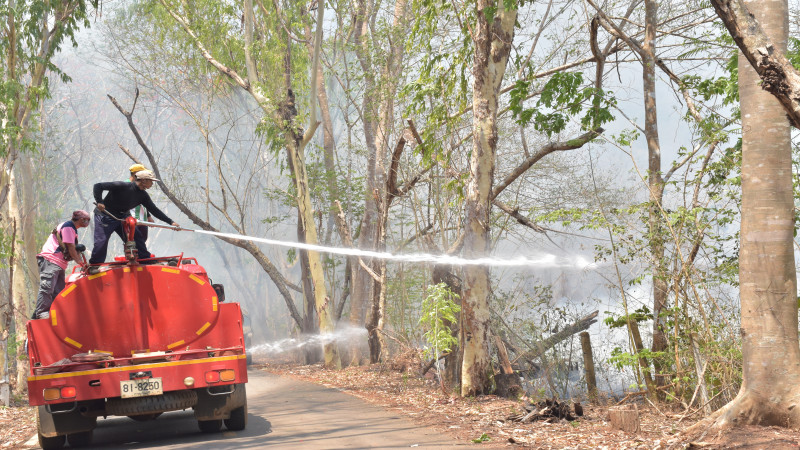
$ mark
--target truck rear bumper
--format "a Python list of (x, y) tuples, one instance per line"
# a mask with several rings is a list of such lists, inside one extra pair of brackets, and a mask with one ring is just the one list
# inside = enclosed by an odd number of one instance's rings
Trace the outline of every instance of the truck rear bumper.
[(82, 401), (39, 406), (38, 410), (39, 434), (45, 437), (52, 437), (90, 431), (96, 428), (97, 417), (114, 415), (127, 416), (155, 416), (161, 413), (192, 408), (198, 421), (220, 420), (229, 419), (232, 411), (246, 406), (246, 391), (244, 383), (189, 390), (168, 392), (160, 396), (142, 397), (123, 399), (119, 398)]
[[(121, 366), (90, 370), (42, 375), (35, 375), (28, 378), (28, 387), (29, 401), (32, 406), (50, 405), (100, 399), (121, 397), (121, 382), (132, 379), (161, 378), (163, 392), (184, 390), (247, 383), (246, 354), (234, 355), (188, 360)], [(60, 389), (65, 392), (65, 388), (74, 388), (75, 396), (45, 401), (44, 390)], [(226, 371), (227, 379), (211, 382), (206, 381), (209, 373)], [(230, 371), (234, 372), (231, 380)]]

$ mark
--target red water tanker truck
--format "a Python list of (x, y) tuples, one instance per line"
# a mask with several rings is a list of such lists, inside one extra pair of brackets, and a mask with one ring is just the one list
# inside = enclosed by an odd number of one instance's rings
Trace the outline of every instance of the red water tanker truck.
[[(181, 255), (140, 260), (135, 256), (135, 246), (126, 245), (126, 259), (92, 266), (85, 272), (75, 269), (51, 306), (49, 318), (29, 321), (27, 326), (30, 373), (28, 380), (29, 403), (38, 407), (38, 438), (42, 449), (60, 448), (68, 441), (71, 447), (89, 445), (98, 417), (127, 416), (137, 420), (152, 420), (163, 412), (192, 409), (200, 429), (205, 432), (218, 432), (224, 423), (228, 430), (243, 430), (247, 423), (247, 403), (245, 389), (247, 378), (245, 345), (240, 304), (225, 302), (222, 285), (213, 285), (205, 270), (194, 258)], [(133, 221), (125, 227), (132, 242)]]

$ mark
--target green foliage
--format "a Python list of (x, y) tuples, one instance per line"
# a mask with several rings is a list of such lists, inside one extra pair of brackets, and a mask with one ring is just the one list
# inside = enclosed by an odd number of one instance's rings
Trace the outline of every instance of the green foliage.
[(607, 316), (604, 322), (609, 328), (619, 328), (626, 327), (629, 320), (638, 323), (652, 319), (652, 314), (647, 306), (642, 306), (626, 316), (626, 315), (615, 316), (613, 313), (606, 311)]
[(418, 323), (426, 329), (424, 336), (428, 344), (425, 349), (425, 356), (434, 357), (442, 353), (452, 351), (458, 343), (457, 337), (453, 336), (449, 324), (458, 323), (458, 314), (462, 308), (455, 302), (460, 297), (451, 291), (444, 282), (428, 287), (427, 296), (423, 301), (421, 307), (421, 316)]
[(25, 360), (27, 357), (24, 346), (25, 344), (25, 339), (21, 337), (18, 333), (10, 333), (7, 342), (7, 350), (8, 356), (10, 360), (16, 359), (17, 360)]
[(0, 268), (5, 268), (9, 267), (8, 264), (12, 255), (12, 237), (0, 231)]
[(527, 80), (517, 80), (510, 92), (510, 109), (515, 122), (524, 127), (532, 122), (536, 130), (546, 133), (548, 137), (564, 130), (571, 118), (576, 116), (585, 110), (581, 119), (581, 125), (583, 129), (595, 128), (614, 119), (609, 109), (617, 103), (613, 96), (590, 87), (580, 87), (584, 84), (583, 74), (579, 72), (557, 72), (546, 82), (539, 93), (539, 98), (534, 108), (524, 108), (524, 101), (530, 96), (529, 92), (534, 82)]
[(695, 95), (707, 101), (715, 97), (721, 97), (724, 105), (737, 105), (739, 100), (738, 95), (738, 50), (733, 50), (725, 68), (728, 74), (724, 76), (711, 79), (704, 79), (696, 75), (685, 75), (682, 80), (689, 88), (693, 90)]
[(481, 433), (483, 434), (479, 437), (475, 439), (472, 439), (472, 442), (475, 443), (480, 443), (487, 442), (491, 440), (491, 437), (486, 433)]
[[(7, 105), (7, 108), (0, 108), (0, 156), (5, 156), (12, 146), (23, 152), (32, 151), (36, 148), (36, 142), (30, 138), (29, 126), (20, 122), (19, 112), (29, 108), (35, 117), (39, 104), (50, 95), (48, 75), (53, 73), (67, 83), (70, 77), (52, 63), (53, 56), (60, 51), (67, 39), (76, 47), (75, 32), (82, 26), (89, 27), (88, 8), (97, 6), (98, 0), (79, 0), (70, 4), (74, 9), (68, 14), (63, 14), (63, 3), (43, 0), (32, 1), (4, 2), (0, 5), (0, 12), (4, 25), (0, 42), (0, 86), (0, 105)], [(48, 46), (41, 45), (46, 33)], [(53, 16), (60, 16), (61, 20), (53, 22)], [(37, 123), (29, 117), (28, 124)], [(11, 28), (15, 31), (12, 37)]]
[[(429, 164), (433, 161), (445, 161), (450, 157), (442, 137), (450, 135), (460, 123), (461, 114), (468, 109), (470, 98), (470, 76), (473, 54), (473, 43), (466, 24), (474, 21), (475, 9), (469, 7), (454, 12), (455, 4), (445, 0), (413, 0), (411, 4), (413, 19), (411, 30), (406, 39), (406, 52), (419, 55), (419, 64), (414, 79), (408, 81), (399, 91), (400, 99), (407, 102), (404, 114), (408, 117), (414, 117), (424, 143), (423, 163)], [(441, 37), (441, 23), (454, 14), (462, 16), (460, 34), (449, 36), (446, 40)], [(489, 9), (486, 14), (496, 10)]]

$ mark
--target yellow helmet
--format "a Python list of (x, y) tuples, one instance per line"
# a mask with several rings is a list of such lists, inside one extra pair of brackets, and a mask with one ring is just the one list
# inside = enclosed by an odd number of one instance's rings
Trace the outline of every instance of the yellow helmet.
[(147, 170), (146, 167), (141, 164), (133, 164), (129, 169), (129, 170), (132, 175), (138, 172), (143, 170)]

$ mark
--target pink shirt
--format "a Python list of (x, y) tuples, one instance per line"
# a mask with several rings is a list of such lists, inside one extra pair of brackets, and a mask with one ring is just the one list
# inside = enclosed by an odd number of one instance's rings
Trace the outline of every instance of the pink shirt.
[[(59, 249), (57, 239), (51, 234), (45, 243), (40, 254), (38, 255), (59, 266), (63, 269), (67, 269), (68, 263), (64, 257), (63, 253), (59, 252), (55, 253)], [(77, 235), (76, 230), (70, 227), (63, 227), (63, 223), (57, 227), (57, 230), (62, 230), (61, 233), (62, 239), (64, 243), (68, 243), (75, 244), (77, 240)]]

